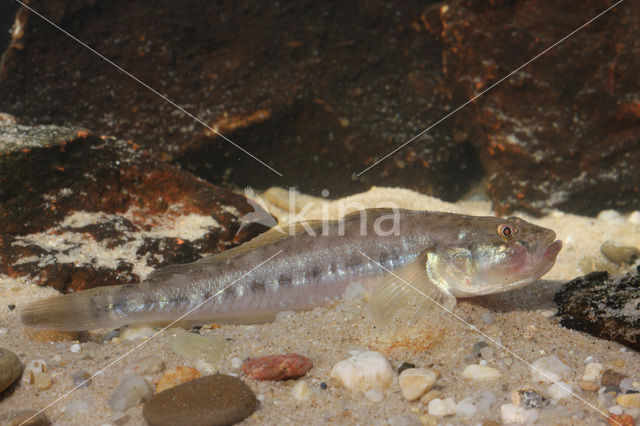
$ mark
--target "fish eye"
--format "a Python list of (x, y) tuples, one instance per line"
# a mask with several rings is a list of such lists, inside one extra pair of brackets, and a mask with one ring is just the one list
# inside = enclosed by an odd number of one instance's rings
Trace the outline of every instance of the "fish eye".
[(515, 236), (517, 232), (517, 230), (514, 225), (504, 224), (500, 224), (498, 227), (498, 233), (501, 238), (506, 242), (511, 241)]

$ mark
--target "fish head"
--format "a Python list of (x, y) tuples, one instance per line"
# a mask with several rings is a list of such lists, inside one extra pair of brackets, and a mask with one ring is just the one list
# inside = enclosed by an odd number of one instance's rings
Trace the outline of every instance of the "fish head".
[(477, 218), (478, 222), (468, 226), (462, 231), (456, 245), (437, 247), (427, 255), (427, 271), (430, 278), (436, 285), (445, 288), (457, 297), (468, 297), (502, 292), (527, 285), (537, 280), (551, 269), (562, 246), (561, 241), (557, 240), (555, 232), (549, 229), (535, 225), (516, 217), (505, 218)]

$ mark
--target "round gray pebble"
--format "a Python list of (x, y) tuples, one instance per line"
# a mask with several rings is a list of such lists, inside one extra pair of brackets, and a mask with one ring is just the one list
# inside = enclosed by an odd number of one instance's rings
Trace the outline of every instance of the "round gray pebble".
[(229, 425), (239, 422), (253, 413), (257, 405), (257, 401), (253, 392), (244, 382), (237, 378), (227, 375), (210, 375), (181, 384), (156, 394), (147, 400), (143, 408), (143, 418), (152, 426), (168, 426), (190, 424), (217, 426), (215, 425)]
[(20, 377), (22, 370), (22, 365), (18, 357), (12, 352), (4, 348), (0, 348), (0, 392), (4, 391)]

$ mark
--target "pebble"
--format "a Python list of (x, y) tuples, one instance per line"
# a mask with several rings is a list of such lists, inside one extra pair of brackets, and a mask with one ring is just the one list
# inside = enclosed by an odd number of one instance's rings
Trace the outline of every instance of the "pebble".
[(34, 377), (34, 383), (33, 383), (36, 388), (40, 390), (44, 390), (48, 389), (51, 385), (52, 384), (52, 380), (51, 376), (47, 373), (36, 373)]
[(71, 348), (69, 348), (72, 353), (78, 353), (81, 349), (82, 348), (80, 344), (76, 343), (73, 344), (69, 347)]
[(466, 367), (461, 375), (465, 378), (475, 380), (493, 380), (498, 378), (501, 376), (501, 372), (495, 368), (476, 364), (471, 364)]
[(403, 395), (408, 401), (413, 401), (419, 398), (432, 387), (435, 382), (438, 374), (431, 370), (423, 368), (409, 368), (402, 371), (399, 376), (398, 381), (400, 387)]
[(297, 354), (293, 353), (291, 354), (266, 356), (249, 359), (242, 364), (241, 370), (244, 375), (255, 380), (280, 380), (295, 379), (304, 376), (313, 366), (313, 362), (310, 358)]
[(627, 219), (630, 223), (639, 224), (640, 224), (640, 211), (636, 210), (637, 211), (632, 212)]
[(16, 412), (8, 413), (4, 415), (0, 416), (0, 424), (7, 426), (49, 426), (51, 423), (44, 413), (33, 410), (22, 410)]
[(143, 418), (152, 426), (176, 425), (185, 424), (230, 425), (241, 421), (253, 413), (257, 404), (256, 396), (247, 385), (237, 378), (227, 375), (211, 375), (187, 382), (154, 395), (145, 402), (143, 409)]
[(622, 380), (626, 378), (627, 376), (623, 374), (610, 369), (608, 369), (603, 373), (601, 377), (600, 382), (602, 386), (619, 386)]
[(479, 341), (473, 345), (473, 353), (475, 357), (480, 357), (481, 355), (481, 350), (484, 348), (489, 346), (486, 342), (482, 341)]
[(486, 312), (481, 315), (480, 319), (483, 323), (488, 325), (493, 324), (496, 322), (492, 315), (488, 312)]
[(298, 401), (305, 401), (311, 398), (312, 394), (309, 385), (304, 381), (298, 381), (292, 390), (292, 394), (294, 398)]
[(225, 350), (229, 347), (229, 343), (224, 339), (220, 337), (212, 337), (186, 332), (180, 332), (173, 340), (171, 346), (174, 353), (188, 358), (203, 359), (208, 362), (215, 363), (221, 359)]
[(629, 377), (626, 378), (622, 380), (621, 379), (620, 385), (619, 385), (622, 391), (626, 393), (629, 390), (636, 390), (640, 391), (640, 389), (636, 388), (636, 385), (639, 385), (640, 388), (640, 384), (634, 383), (634, 379)]
[(0, 393), (11, 385), (19, 378), (22, 371), (22, 365), (18, 357), (12, 352), (4, 348), (0, 348)]
[(489, 410), (492, 404), (496, 403), (496, 398), (494, 393), (487, 390), (483, 390), (474, 395), (461, 400), (456, 406), (456, 414), (462, 417), (471, 418), (478, 415), (481, 415)]
[(571, 395), (573, 391), (572, 387), (568, 384), (563, 382), (558, 382), (553, 384), (548, 388), (548, 392), (551, 397), (558, 400), (565, 398)]
[(383, 389), (388, 387), (392, 382), (394, 377), (394, 373), (390, 363), (383, 355), (377, 352), (370, 351), (368, 352), (360, 353), (347, 359), (340, 361), (333, 366), (331, 373), (331, 377), (336, 378), (342, 385), (351, 390), (357, 390), (365, 392), (370, 389)]
[(208, 375), (217, 373), (218, 369), (212, 364), (205, 361), (201, 359), (198, 359), (195, 364), (195, 368), (201, 372), (205, 375)]
[(603, 367), (601, 363), (589, 362), (585, 367), (582, 379), (583, 381), (592, 382), (598, 382), (602, 373)]
[(597, 383), (582, 380), (580, 383), (580, 387), (582, 390), (594, 392), (598, 391), (600, 387)]
[(481, 357), (485, 360), (491, 359), (493, 357), (494, 353), (494, 349), (490, 346), (486, 346), (481, 349), (480, 352)]
[(436, 389), (432, 389), (426, 393), (420, 398), (420, 402), (425, 405), (429, 405), (428, 404), (432, 399), (440, 398), (441, 394), (441, 392), (440, 391)]
[(136, 374), (142, 376), (148, 375), (152, 375), (160, 372), (164, 370), (165, 366), (164, 362), (160, 357), (153, 355), (149, 355), (140, 358), (131, 363), (127, 365), (126, 373), (131, 374)]
[(634, 426), (633, 416), (626, 414), (622, 415), (610, 414), (607, 420), (610, 425), (615, 426)]
[(242, 365), (242, 361), (240, 358), (236, 357), (235, 357), (231, 359), (231, 368), (235, 370), (240, 369), (241, 365)]
[(570, 373), (570, 367), (564, 363), (556, 356), (550, 356), (541, 358), (533, 362), (531, 369), (531, 375), (534, 380), (548, 383), (552, 383), (560, 381)]
[(629, 393), (625, 394), (621, 394), (616, 397), (616, 402), (621, 406), (627, 408), (640, 408), (640, 393)]
[(381, 391), (377, 389), (368, 389), (364, 394), (365, 398), (370, 401), (376, 403), (381, 402), (383, 399), (383, 395)]
[(537, 409), (528, 409), (511, 404), (505, 404), (500, 407), (501, 418), (503, 423), (507, 423), (528, 424), (534, 423), (539, 417), (539, 413)]
[(609, 240), (602, 244), (600, 250), (605, 258), (618, 265), (627, 264), (632, 265), (640, 256), (640, 251), (638, 248), (630, 246), (624, 246), (612, 240)]
[(623, 409), (622, 407), (618, 405), (614, 405), (614, 406), (609, 407), (608, 411), (612, 414), (619, 415), (623, 414)]
[(91, 376), (88, 372), (84, 371), (78, 371), (72, 375), (72, 379), (74, 383), (74, 385), (78, 387), (78, 388), (82, 388), (87, 387), (91, 385)]
[(540, 408), (546, 405), (546, 399), (539, 393), (535, 390), (531, 389), (520, 389), (514, 390), (511, 394), (511, 400), (514, 405), (528, 409), (533, 408)]
[(23, 385), (33, 385), (35, 382), (35, 376), (40, 373), (47, 372), (47, 366), (44, 360), (39, 359), (37, 360), (32, 360), (25, 366), (21, 381)]
[(617, 211), (608, 209), (609, 210), (604, 210), (599, 213), (597, 217), (598, 217), (598, 219), (606, 221), (612, 223), (623, 223), (624, 219)]
[(155, 332), (154, 328), (147, 325), (133, 325), (129, 326), (121, 327), (119, 334), (119, 339), (128, 340), (134, 340), (140, 338), (154, 336)]
[(411, 368), (415, 368), (415, 364), (407, 362), (403, 362), (398, 368), (398, 374), (400, 374), (405, 370)]
[(123, 411), (138, 404), (152, 395), (152, 390), (150, 386), (142, 377), (133, 375), (123, 379), (113, 392), (109, 400), (109, 405), (113, 411)]
[(167, 370), (159, 379), (155, 380), (156, 390), (156, 394), (170, 388), (201, 377), (200, 371), (194, 368), (183, 366), (177, 366)]
[(90, 399), (86, 397), (78, 397), (69, 402), (64, 408), (64, 412), (63, 417), (66, 419), (71, 420), (77, 417), (88, 415), (94, 408), (94, 402)]
[(429, 402), (428, 407), (428, 413), (434, 416), (440, 417), (447, 416), (456, 415), (456, 405), (455, 401), (451, 398), (447, 398), (443, 400), (439, 398), (435, 398)]

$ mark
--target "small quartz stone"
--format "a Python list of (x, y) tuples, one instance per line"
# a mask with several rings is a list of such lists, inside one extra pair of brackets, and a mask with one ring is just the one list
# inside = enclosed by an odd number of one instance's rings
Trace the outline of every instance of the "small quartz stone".
[(603, 368), (602, 364), (593, 362), (589, 362), (585, 367), (583, 375), (582, 380), (590, 382), (597, 382), (600, 378)]
[(452, 398), (448, 398), (443, 400), (439, 398), (435, 398), (429, 402), (428, 407), (428, 413), (434, 416), (440, 417), (447, 416), (456, 415), (456, 403)]
[(130, 407), (138, 404), (153, 394), (150, 386), (142, 377), (136, 376), (128, 376), (120, 382), (112, 394), (109, 400), (109, 405), (113, 411), (123, 411)]
[(497, 400), (495, 396), (491, 391), (485, 390), (462, 400), (456, 405), (456, 414), (462, 417), (471, 418), (478, 415), (481, 415), (489, 410), (492, 404)]
[(311, 390), (307, 382), (303, 381), (298, 381), (292, 390), (293, 397), (298, 401), (304, 401), (309, 400), (312, 394)]
[(88, 372), (84, 371), (78, 371), (72, 375), (72, 379), (74, 383), (74, 385), (79, 387), (80, 388), (88, 387), (91, 383), (91, 376)]
[(474, 364), (471, 364), (466, 367), (461, 375), (465, 378), (475, 380), (493, 380), (498, 378), (502, 375), (500, 371), (492, 367)]
[(558, 382), (551, 385), (548, 390), (550, 396), (558, 400), (568, 397), (572, 394), (572, 390), (571, 386), (566, 383), (562, 382)]
[(560, 381), (570, 373), (570, 367), (564, 363), (556, 356), (550, 356), (541, 358), (533, 362), (531, 369), (531, 375), (534, 380), (548, 383), (552, 383)]
[(521, 424), (530, 424), (535, 422), (539, 416), (539, 413), (537, 409), (528, 409), (511, 404), (505, 404), (500, 407), (502, 422), (508, 424), (512, 423)]
[(331, 372), (331, 376), (337, 379), (347, 388), (351, 390), (357, 390), (365, 392), (370, 389), (385, 389), (390, 385), (394, 377), (394, 372), (388, 360), (381, 354), (377, 352), (364, 352), (347, 359), (340, 361), (334, 365)]
[(488, 312), (486, 312), (481, 315), (480, 319), (483, 323), (488, 325), (492, 324), (496, 322), (492, 315)]
[(381, 402), (383, 398), (383, 395), (381, 391), (377, 389), (368, 389), (364, 394), (366, 399), (372, 402)]
[(404, 397), (410, 402), (419, 398), (432, 387), (436, 380), (437, 375), (434, 371), (423, 368), (408, 368), (399, 375), (398, 382)]
[(34, 386), (39, 389), (41, 390), (45, 390), (49, 388), (52, 384), (52, 380), (51, 376), (47, 373), (37, 373), (34, 377)]

